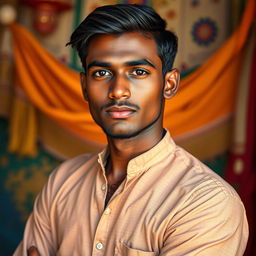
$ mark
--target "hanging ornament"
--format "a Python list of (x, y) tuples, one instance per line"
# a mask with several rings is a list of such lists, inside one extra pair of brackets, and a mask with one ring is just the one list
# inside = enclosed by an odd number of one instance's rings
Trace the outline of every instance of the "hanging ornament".
[(51, 33), (56, 29), (58, 22), (58, 17), (60, 12), (68, 10), (72, 7), (71, 3), (55, 0), (24, 0), (23, 2), (31, 7), (35, 10), (34, 14), (34, 18), (33, 25), (36, 30), (42, 34), (46, 35)]

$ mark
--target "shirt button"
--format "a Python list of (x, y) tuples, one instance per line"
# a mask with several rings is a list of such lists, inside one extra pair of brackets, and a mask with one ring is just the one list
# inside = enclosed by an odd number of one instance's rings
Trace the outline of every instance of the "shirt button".
[(110, 208), (106, 208), (105, 213), (107, 215), (111, 213), (111, 209)]
[(99, 241), (96, 245), (96, 248), (99, 250), (103, 249), (103, 244), (100, 242)]
[(104, 191), (106, 190), (106, 184), (102, 184), (101, 188), (103, 192)]

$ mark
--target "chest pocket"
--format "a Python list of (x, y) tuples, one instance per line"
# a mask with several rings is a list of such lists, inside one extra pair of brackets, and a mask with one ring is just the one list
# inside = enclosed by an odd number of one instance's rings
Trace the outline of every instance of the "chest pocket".
[(135, 249), (129, 247), (123, 243), (121, 243), (119, 248), (118, 249), (116, 253), (116, 256), (157, 256), (157, 253), (155, 252), (150, 251), (146, 251)]

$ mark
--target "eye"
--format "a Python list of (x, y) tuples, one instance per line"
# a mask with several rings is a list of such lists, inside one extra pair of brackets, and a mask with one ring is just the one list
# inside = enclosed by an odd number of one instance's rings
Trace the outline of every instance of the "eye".
[(137, 69), (133, 69), (131, 74), (134, 76), (139, 76), (139, 77), (148, 75), (149, 73), (147, 70), (139, 68), (135, 68)]
[(99, 78), (110, 77), (111, 76), (111, 72), (110, 72), (106, 70), (96, 70), (98, 71), (94, 71), (92, 75), (93, 75), (93, 77)]

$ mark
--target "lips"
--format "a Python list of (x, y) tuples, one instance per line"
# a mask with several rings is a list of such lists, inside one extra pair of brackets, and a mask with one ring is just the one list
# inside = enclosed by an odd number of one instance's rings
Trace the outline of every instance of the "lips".
[(123, 106), (113, 106), (111, 107), (110, 107), (105, 110), (109, 116), (115, 119), (124, 119), (129, 117), (135, 113), (136, 111), (137, 110), (131, 107)]

